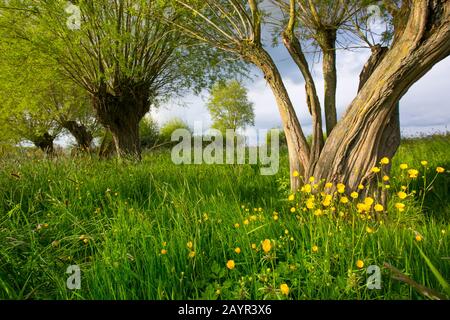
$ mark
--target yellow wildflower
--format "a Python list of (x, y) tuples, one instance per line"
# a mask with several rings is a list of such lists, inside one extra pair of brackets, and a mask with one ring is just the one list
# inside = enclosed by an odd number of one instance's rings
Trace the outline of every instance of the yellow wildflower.
[(426, 160), (422, 161), (421, 162), (422, 167), (423, 166), (427, 166), (428, 165), (428, 161), (424, 161)]
[(346, 204), (350, 201), (349, 200), (348, 198), (344, 196), (344, 198), (343, 196), (340, 200), (341, 203)]
[(162, 249), (161, 252), (162, 256), (163, 255), (167, 254), (167, 250), (166, 249)]
[(385, 157), (380, 160), (380, 164), (384, 165), (388, 165), (390, 162), (389, 158)]
[(337, 185), (337, 189), (338, 193), (339, 193), (343, 194), (345, 191), (345, 185), (341, 183), (340, 183), (338, 184)]
[(405, 192), (401, 191), (397, 193), (398, 197), (403, 200), (404, 199), (408, 196), (407, 195)]
[(242, 253), (241, 252), (241, 250), (238, 246), (237, 249), (236, 247), (234, 251), (238, 254)]
[(290, 196), (289, 194), (288, 201), (292, 201), (296, 198), (295, 197), (292, 193)]
[(381, 169), (377, 167), (373, 167), (375, 168), (372, 168), (372, 172), (374, 173), (378, 173), (382, 170)]
[(293, 173), (293, 177), (299, 177), (299, 173), (296, 169)]
[(282, 294), (288, 296), (289, 294), (289, 288), (287, 284), (284, 283), (280, 285), (280, 290)]
[(187, 243), (187, 247), (190, 249), (194, 248), (193, 247), (193, 243), (194, 242), (190, 241)]
[(444, 173), (445, 171), (446, 170), (442, 167), (437, 167), (436, 170), (437, 173)]
[(383, 205), (379, 204), (377, 204), (374, 206), (374, 210), (377, 212), (381, 212), (385, 210), (384, 209)]
[(354, 199), (357, 199), (359, 196), (360, 195), (356, 192), (352, 192), (350, 196)]
[(234, 260), (228, 260), (227, 264), (226, 265), (227, 268), (231, 270), (235, 268), (235, 264)]
[(390, 180), (390, 177), (386, 175), (384, 176), (383, 177), (383, 181), (385, 181), (386, 182)]
[(370, 207), (374, 202), (374, 199), (370, 197), (367, 197), (364, 201), (365, 204)]
[(359, 190), (363, 190), (365, 188), (364, 185), (360, 184), (359, 183), (358, 188)]
[(296, 208), (294, 207), (293, 206), (290, 210), (291, 213), (295, 213), (296, 212)]
[(315, 253), (317, 253), (319, 249), (318, 246), (314, 245), (312, 248), (312, 252)]
[(400, 164), (400, 168), (401, 170), (405, 170), (408, 169), (408, 165), (406, 164)]
[(325, 188), (329, 189), (333, 187), (333, 184), (329, 182), (325, 184)]
[(364, 266), (364, 262), (362, 260), (358, 260), (356, 263), (357, 268), (362, 269)]
[(415, 239), (417, 242), (421, 242), (423, 239), (423, 237), (421, 235), (417, 234), (415, 238)]
[(372, 228), (368, 227), (366, 227), (366, 232), (370, 234), (372, 234), (374, 231)]
[(406, 204), (400, 203), (396, 203), (395, 206), (398, 210), (399, 212), (403, 212), (404, 211), (406, 206), (404, 205)]
[(262, 248), (265, 253), (267, 253), (271, 250), (272, 246), (271, 241), (269, 239), (265, 239), (262, 244)]
[(415, 169), (411, 169), (409, 170), (408, 171), (409, 177), (415, 179), (413, 178), (417, 178), (419, 173), (419, 171)]
[(196, 252), (194, 251), (190, 251), (189, 256), (188, 254), (189, 258), (194, 258), (196, 254)]

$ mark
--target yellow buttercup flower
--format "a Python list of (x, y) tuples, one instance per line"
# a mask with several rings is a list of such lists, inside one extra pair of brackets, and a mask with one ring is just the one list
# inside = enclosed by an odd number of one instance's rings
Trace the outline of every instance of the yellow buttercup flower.
[(315, 176), (314, 178), (313, 176), (309, 178), (309, 182), (311, 182), (311, 183), (315, 181)]
[(293, 173), (293, 177), (299, 177), (299, 173), (296, 169)]
[(289, 296), (289, 288), (287, 284), (284, 283), (280, 285), (280, 290), (282, 294), (287, 296), (288, 294)]
[(254, 243), (252, 243), (251, 246), (252, 249), (256, 249), (257, 247), (258, 246)]
[(421, 165), (423, 166), (427, 166), (428, 165), (428, 161), (421, 161)]
[(188, 254), (189, 258), (194, 258), (196, 254), (196, 252), (194, 251), (190, 251), (189, 256)]
[(338, 184), (337, 185), (337, 189), (338, 193), (342, 193), (341, 194), (345, 193), (345, 185), (341, 183), (340, 183)]
[(421, 235), (417, 234), (415, 238), (415, 239), (417, 242), (421, 242), (423, 239), (423, 237)]
[(257, 216), (255, 215), (251, 215), (250, 217), (250, 221), (256, 221), (257, 220)]
[(333, 187), (333, 183), (328, 182), (328, 183), (325, 184), (325, 188), (329, 189)]
[(315, 216), (321, 216), (322, 214), (323, 213), (321, 209), (317, 209), (314, 213)]
[(244, 226), (245, 225), (249, 225), (249, 223), (250, 223), (248, 219), (247, 219), (243, 221)]
[(162, 256), (163, 255), (167, 254), (167, 250), (166, 249), (162, 249), (161, 252)]
[(401, 191), (397, 193), (398, 197), (403, 200), (404, 199), (408, 196), (407, 195), (405, 192)]
[(437, 167), (436, 170), (437, 173), (444, 173), (445, 171), (446, 170), (442, 167)]
[(269, 239), (265, 239), (262, 244), (262, 248), (265, 253), (267, 253), (271, 250), (272, 246), (271, 241)]
[(360, 195), (356, 192), (352, 192), (350, 196), (354, 199), (357, 199), (359, 196)]
[(358, 260), (356, 263), (357, 268), (362, 269), (364, 266), (364, 262), (362, 260)]
[(293, 195), (289, 195), (288, 200), (289, 201), (293, 201), (295, 199), (295, 195), (291, 194)]
[(241, 227), (240, 226), (240, 224), (239, 223), (235, 223), (234, 227), (237, 228)]
[(314, 198), (311, 198), (306, 201), (306, 205), (308, 209), (313, 209), (315, 207)]
[(390, 163), (390, 162), (389, 158), (385, 157), (381, 159), (380, 162), (382, 165), (386, 165)]
[(193, 243), (194, 242), (190, 241), (187, 243), (187, 247), (190, 249), (192, 249), (193, 245)]
[(241, 250), (238, 246), (237, 249), (236, 247), (234, 251), (238, 254), (242, 253), (241, 252)]
[(409, 177), (415, 179), (413, 178), (417, 178), (419, 173), (419, 171), (415, 169), (411, 169), (409, 170), (408, 171)]
[(383, 181), (385, 181), (386, 182), (390, 180), (390, 177), (386, 175), (384, 176), (383, 177)]
[(350, 201), (349, 200), (347, 197), (342, 197), (340, 200), (341, 203), (346, 204)]
[(293, 206), (290, 210), (291, 213), (295, 213), (296, 212), (296, 208), (294, 207)]
[(312, 248), (312, 252), (315, 253), (317, 253), (319, 250), (318, 246), (314, 245)]
[(364, 201), (365, 204), (370, 207), (374, 202), (374, 199), (370, 197), (367, 197)]
[(366, 227), (366, 232), (370, 234), (372, 234), (374, 231), (372, 228), (368, 227)]
[(373, 169), (372, 167), (372, 172), (374, 173), (378, 173), (382, 170), (378, 167), (374, 167)]
[(227, 268), (231, 270), (233, 270), (235, 268), (235, 264), (234, 260), (228, 260), (227, 264), (226, 265)]
[(384, 209), (383, 205), (379, 204), (377, 204), (374, 206), (374, 210), (377, 212), (381, 212), (385, 210)]
[(400, 203), (396, 203), (395, 206), (398, 210), (399, 212), (403, 212), (404, 211), (406, 206), (404, 205), (406, 204)]
[(408, 169), (408, 165), (406, 164), (400, 164), (400, 168), (401, 170), (405, 170)]
[(273, 218), (274, 221), (276, 221), (280, 218), (279, 217), (278, 215), (274, 215)]
[(360, 184), (359, 183), (358, 188), (359, 190), (363, 190), (365, 188), (364, 185)]
[(310, 184), (305, 184), (307, 185), (303, 186), (303, 191), (307, 193), (311, 193), (312, 188)]

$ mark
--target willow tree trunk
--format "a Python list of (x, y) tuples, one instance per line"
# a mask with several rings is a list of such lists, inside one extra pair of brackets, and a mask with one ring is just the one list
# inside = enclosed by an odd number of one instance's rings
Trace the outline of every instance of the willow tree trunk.
[(35, 137), (32, 141), (35, 146), (44, 152), (48, 155), (53, 155), (54, 153), (54, 139), (56, 138), (47, 132), (45, 132), (45, 133), (39, 136)]
[(93, 136), (89, 131), (84, 125), (72, 120), (65, 120), (61, 122), (61, 123), (64, 128), (67, 129), (76, 140), (79, 148), (84, 151), (90, 151), (92, 146)]
[[(282, 35), (284, 44), (291, 56), (293, 60), (297, 65), (305, 81), (305, 89), (308, 109), (312, 117), (313, 130), (310, 154), (310, 168), (314, 167), (314, 163), (318, 160), (324, 144), (324, 140), (322, 124), (322, 117), (321, 108), (315, 85), (314, 80), (310, 71), (308, 63), (302, 49), (300, 42), (294, 33), (292, 29), (285, 31)], [(307, 171), (305, 175), (310, 175), (311, 173)]]
[(104, 92), (93, 96), (93, 105), (100, 123), (111, 132), (116, 149), (117, 155), (120, 158), (124, 157), (137, 159), (141, 159), (141, 152), (139, 134), (139, 124), (143, 117), (149, 110), (148, 92), (144, 89), (135, 89), (133, 90), (125, 89), (116, 95)]
[[(305, 173), (309, 165), (309, 146), (300, 125), (299, 121), (280, 74), (273, 60), (267, 52), (259, 45), (255, 45), (248, 49), (248, 53), (244, 54), (247, 60), (253, 63), (261, 70), (275, 97), (286, 137), (289, 153), (291, 188), (293, 191), (297, 191), (302, 183), (301, 178)], [(300, 174), (297, 176), (293, 176), (296, 171)]]
[(329, 29), (321, 32), (321, 40), (320, 42), (323, 54), (323, 66), (324, 88), (324, 104), (327, 135), (330, 135), (337, 122), (336, 101), (337, 80), (336, 61), (336, 29)]
[(375, 174), (370, 170), (378, 164), (382, 157), (387, 156), (386, 144), (390, 137), (389, 126), (397, 115), (398, 102), (408, 89), (437, 63), (450, 54), (450, 1), (422, 0), (413, 1), (410, 16), (403, 32), (370, 76), (348, 109), (342, 120), (339, 122), (326, 142), (320, 158), (314, 170), (314, 176), (320, 179), (345, 183), (349, 189), (356, 189), (359, 183), (368, 183), (373, 180)]

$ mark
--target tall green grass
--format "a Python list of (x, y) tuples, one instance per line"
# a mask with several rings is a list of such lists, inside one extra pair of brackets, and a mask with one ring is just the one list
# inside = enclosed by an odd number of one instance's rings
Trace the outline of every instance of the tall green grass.
[[(389, 272), (382, 268), (382, 290), (369, 290), (366, 285), (366, 266), (388, 262), (419, 283), (440, 292), (444, 291), (418, 250), (418, 245), (437, 271), (448, 281), (450, 274), (450, 240), (448, 174), (439, 174), (422, 207), (421, 180), (411, 181), (406, 211), (400, 213), (393, 207), (396, 201), (394, 196), (382, 221), (362, 219), (352, 205), (345, 207), (337, 205), (336, 213), (319, 216), (303, 211), (301, 202), (296, 213), (289, 212), (293, 204), (287, 200), (287, 158), (283, 155), (280, 173), (275, 176), (260, 176), (258, 166), (193, 165), (176, 166), (171, 163), (169, 154), (163, 152), (145, 156), (140, 164), (124, 163), (86, 158), (45, 160), (37, 157), (1, 160), (0, 183), (0, 298), (13, 299), (324, 299), (423, 299), (421, 295), (408, 285), (391, 279)], [(392, 189), (397, 190), (401, 186), (399, 164), (406, 163), (423, 171), (419, 161), (428, 159), (429, 175), (434, 176), (435, 166), (450, 167), (449, 136), (405, 142), (393, 162)], [(81, 291), (66, 289), (66, 270), (69, 265), (80, 265), (82, 273)], [(262, 248), (261, 242), (269, 238), (272, 248), (267, 254)], [(291, 291), (287, 296), (280, 292), (280, 284), (287, 284)], [(225, 266), (230, 259), (236, 263), (232, 271)], [(356, 266), (358, 259), (364, 262), (363, 269)], [(416, 238), (417, 234), (423, 237), (419, 243)], [(317, 245), (317, 253), (311, 249)]]

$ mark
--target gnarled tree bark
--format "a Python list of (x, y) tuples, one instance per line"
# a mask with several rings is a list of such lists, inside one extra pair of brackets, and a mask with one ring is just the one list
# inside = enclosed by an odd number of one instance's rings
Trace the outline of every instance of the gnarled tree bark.
[(141, 159), (141, 152), (139, 134), (139, 124), (143, 117), (149, 110), (150, 105), (148, 91), (142, 88), (129, 89), (127, 88), (114, 94), (109, 93), (105, 90), (93, 96), (93, 105), (100, 123), (111, 132), (116, 149), (118, 158), (127, 157), (137, 159)]
[(78, 121), (70, 120), (65, 120), (61, 121), (62, 128), (63, 127), (69, 131), (76, 140), (79, 148), (84, 151), (90, 151), (92, 146), (93, 136), (84, 125), (77, 122)]
[(418, 0), (413, 2), (408, 21), (401, 34), (368, 79), (350, 106), (343, 118), (337, 125), (325, 144), (322, 154), (314, 170), (314, 176), (320, 179), (344, 183), (351, 189), (356, 189), (359, 183), (367, 183), (373, 179), (372, 167), (377, 166), (381, 158), (389, 155), (385, 144), (390, 140), (389, 128), (390, 120), (397, 117), (397, 105), (400, 99), (414, 83), (418, 80), (436, 64), (450, 54), (450, 1)]
[(50, 134), (51, 133), (46, 132), (41, 135), (34, 137), (32, 141), (35, 146), (44, 152), (48, 155), (53, 155), (54, 153), (54, 144), (53, 144), (55, 137)]

